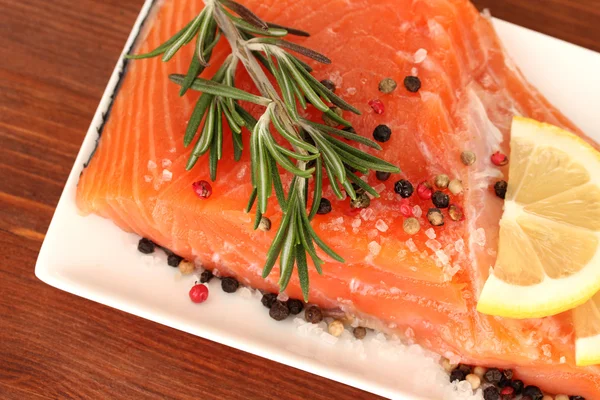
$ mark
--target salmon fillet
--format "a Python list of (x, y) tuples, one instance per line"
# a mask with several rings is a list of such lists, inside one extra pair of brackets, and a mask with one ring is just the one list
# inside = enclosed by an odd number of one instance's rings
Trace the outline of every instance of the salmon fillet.
[[(336, 308), (370, 321), (385, 331), (399, 333), (452, 360), (471, 364), (514, 369), (516, 377), (552, 393), (566, 392), (600, 399), (600, 367), (575, 367), (573, 325), (569, 314), (534, 320), (513, 320), (477, 314), (475, 303), (496, 256), (502, 202), (489, 187), (508, 170), (493, 167), (488, 159), (495, 150), (509, 153), (509, 128), (513, 115), (521, 115), (557, 125), (580, 135), (584, 135), (525, 80), (504, 50), (490, 22), (466, 0), (244, 0), (263, 19), (309, 31), (312, 37), (295, 40), (330, 57), (332, 65), (312, 65), (315, 77), (334, 81), (339, 95), (362, 111), (362, 116), (346, 115), (360, 135), (370, 136), (377, 125), (386, 123), (394, 133), (377, 155), (403, 169), (384, 183), (369, 175), (368, 182), (383, 194), (360, 213), (351, 212), (348, 200), (337, 200), (328, 184), (323, 195), (333, 203), (331, 214), (317, 215), (312, 226), (347, 263), (326, 262), (321, 277), (310, 267), (310, 301), (323, 307)], [(231, 276), (252, 287), (277, 292), (278, 269), (266, 279), (261, 278), (262, 266), (275, 232), (253, 231), (253, 215), (243, 212), (251, 191), (248, 134), (243, 132), (245, 150), (240, 162), (234, 162), (230, 135), (225, 134), (224, 152), (211, 198), (202, 201), (192, 192), (191, 183), (209, 177), (208, 158), (202, 158), (190, 172), (184, 169), (192, 148), (183, 148), (183, 134), (199, 93), (189, 93), (180, 99), (177, 85), (169, 82), (168, 74), (185, 72), (194, 49), (188, 45), (168, 64), (157, 58), (130, 63), (105, 126), (96, 152), (82, 175), (77, 190), (77, 203), (81, 211), (109, 218), (122, 229), (144, 236), (188, 259)], [(445, 226), (431, 227), (425, 215), (432, 204), (413, 195), (409, 200), (421, 224), (420, 232), (410, 237), (403, 231), (399, 196), (394, 193), (394, 182), (404, 177), (415, 184), (441, 173), (463, 180), (464, 192), (451, 200), (465, 210), (465, 221), (456, 222), (446, 218)], [(146, 53), (165, 41), (201, 10), (201, 0), (165, 0), (157, 3), (140, 36), (135, 52)], [(388, 76), (399, 82), (417, 72), (423, 86), (417, 94), (400, 87), (391, 95), (379, 93), (378, 82)], [(225, 43), (219, 43), (203, 76), (210, 77), (230, 50)], [(241, 89), (256, 92), (247, 73), (239, 70), (236, 82)], [(462, 150), (471, 150), (478, 156), (475, 164), (468, 168), (459, 161)], [(277, 227), (282, 213), (273, 198), (266, 214)], [(303, 297), (295, 273), (286, 292), (292, 297)], [(384, 114), (374, 114), (367, 102), (378, 98), (386, 105)], [(428, 51), (425, 60), (414, 59), (419, 49)], [(319, 121), (321, 115), (308, 109), (306, 116)], [(248, 109), (257, 117), (262, 109), (248, 105)], [(292, 179), (284, 174), (284, 186)]]

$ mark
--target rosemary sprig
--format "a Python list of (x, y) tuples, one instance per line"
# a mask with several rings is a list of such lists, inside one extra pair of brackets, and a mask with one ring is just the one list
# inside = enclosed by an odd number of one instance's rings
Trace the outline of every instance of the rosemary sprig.
[[(284, 215), (267, 254), (263, 274), (266, 279), (279, 259), (280, 276), (279, 283), (281, 291), (285, 290), (296, 267), (304, 298), (308, 302), (309, 290), (308, 258), (321, 274), (324, 260), (317, 253), (317, 248), (335, 261), (345, 261), (317, 235), (310, 224), (320, 205), (325, 170), (333, 190), (338, 198), (344, 198), (343, 189), (351, 199), (356, 199), (357, 191), (379, 196), (373, 188), (353, 173), (349, 168), (366, 174), (370, 171), (399, 172), (398, 168), (336, 137), (380, 150), (379, 144), (356, 134), (299, 117), (298, 105), (306, 110), (309, 103), (340, 125), (350, 127), (351, 123), (332, 111), (331, 105), (356, 114), (361, 112), (331, 91), (311, 75), (311, 68), (289, 51), (322, 63), (330, 63), (330, 59), (315, 51), (283, 39), (286, 35), (309, 36), (307, 32), (264, 21), (245, 6), (233, 0), (205, 0), (205, 9), (164, 44), (146, 54), (128, 56), (134, 59), (162, 56), (163, 61), (168, 61), (184, 46), (196, 38), (195, 54), (185, 75), (171, 75), (170, 79), (181, 87), (180, 96), (191, 90), (202, 92), (190, 117), (184, 138), (184, 146), (195, 144), (186, 168), (191, 169), (203, 154), (209, 153), (209, 170), (212, 181), (217, 178), (217, 167), (223, 153), (223, 119), (229, 127), (233, 138), (234, 159), (239, 160), (243, 149), (241, 135), (245, 127), (250, 133), (251, 177), (253, 189), (246, 209), (248, 213), (256, 204), (256, 230), (274, 192)], [(210, 61), (213, 49), (224, 36), (233, 50), (210, 80), (199, 77)], [(235, 87), (235, 71), (241, 62), (262, 95), (254, 95)], [(258, 121), (239, 104), (240, 100), (266, 107)], [(280, 167), (294, 176), (286, 196), (279, 171)], [(281, 93), (281, 98), (261, 68), (259, 62), (273, 75)], [(313, 180), (312, 196), (308, 196), (309, 180)], [(284, 145), (274, 139), (279, 134)]]

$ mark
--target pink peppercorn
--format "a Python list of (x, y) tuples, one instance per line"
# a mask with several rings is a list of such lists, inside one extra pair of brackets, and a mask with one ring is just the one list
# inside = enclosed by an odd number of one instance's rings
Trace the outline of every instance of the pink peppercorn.
[(515, 389), (509, 386), (505, 386), (501, 391), (501, 395), (505, 396), (506, 395), (511, 396), (509, 395), (513, 395)]
[(198, 197), (202, 199), (206, 199), (210, 197), (212, 193), (212, 188), (210, 184), (206, 181), (202, 180), (195, 182), (192, 185), (194, 191)]
[(195, 303), (200, 303), (204, 302), (208, 298), (208, 294), (209, 294), (207, 286), (206, 286), (202, 284), (196, 284), (190, 289), (189, 294), (190, 299)]
[(400, 213), (405, 217), (411, 217), (413, 214), (411, 206), (410, 207), (408, 199), (404, 199), (400, 201)]
[(503, 166), (507, 164), (508, 162), (508, 157), (504, 154), (498, 151), (494, 153), (493, 153), (491, 157), (491, 161), (494, 165), (499, 166)]
[(433, 192), (431, 185), (428, 182), (424, 181), (420, 183), (419, 183), (417, 187), (417, 195), (423, 200), (428, 200), (432, 198)]
[(383, 114), (385, 110), (385, 107), (383, 103), (378, 99), (375, 99), (368, 102), (368, 103), (376, 114)]

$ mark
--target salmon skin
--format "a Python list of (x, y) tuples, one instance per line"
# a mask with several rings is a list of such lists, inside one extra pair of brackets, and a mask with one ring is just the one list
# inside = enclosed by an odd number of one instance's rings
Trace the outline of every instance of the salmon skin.
[[(494, 151), (509, 153), (509, 129), (513, 115), (527, 116), (584, 135), (527, 82), (505, 52), (490, 22), (466, 0), (247, 0), (243, 2), (264, 19), (311, 32), (310, 38), (293, 39), (328, 56), (333, 62), (325, 66), (311, 63), (316, 78), (333, 80), (340, 96), (361, 110), (362, 115), (345, 115), (359, 134), (370, 137), (376, 125), (387, 124), (393, 133), (377, 155), (403, 169), (383, 183), (370, 174), (367, 181), (381, 192), (381, 198), (372, 200), (370, 207), (357, 213), (350, 209), (348, 200), (336, 200), (329, 185), (324, 186), (324, 196), (332, 201), (332, 212), (315, 218), (313, 228), (347, 263), (327, 262), (320, 276), (310, 267), (310, 301), (329, 308), (338, 308), (376, 324), (382, 330), (401, 334), (456, 362), (513, 369), (516, 377), (552, 393), (567, 391), (593, 399), (600, 398), (600, 368), (575, 366), (574, 334), (570, 313), (536, 320), (511, 320), (476, 313), (476, 300), (495, 260), (502, 203), (489, 188), (508, 169), (494, 167), (489, 160)], [(276, 293), (279, 270), (275, 269), (268, 279), (261, 278), (262, 265), (276, 231), (253, 231), (253, 215), (243, 211), (251, 191), (248, 131), (243, 132), (244, 154), (238, 163), (233, 158), (231, 135), (225, 134), (224, 152), (210, 199), (200, 200), (192, 189), (192, 182), (209, 177), (208, 158), (201, 158), (191, 172), (184, 169), (193, 146), (183, 148), (183, 134), (199, 93), (178, 97), (179, 86), (169, 82), (168, 75), (186, 71), (194, 46), (187, 46), (168, 64), (157, 58), (130, 63), (96, 151), (78, 184), (77, 203), (82, 212), (107, 217), (123, 229), (148, 238), (186, 258), (236, 278), (246, 285)], [(394, 191), (394, 183), (401, 178), (416, 184), (442, 173), (462, 181), (464, 191), (450, 200), (464, 209), (465, 219), (459, 222), (446, 217), (444, 226), (432, 227), (425, 216), (432, 203), (415, 195), (406, 201), (420, 222), (421, 230), (411, 237), (402, 230), (401, 199)], [(166, 0), (158, 3), (142, 31), (136, 53), (146, 53), (161, 44), (201, 11), (201, 0)], [(210, 77), (230, 50), (225, 43), (219, 43), (203, 76)], [(391, 95), (378, 92), (378, 82), (389, 76), (401, 85)], [(409, 75), (418, 75), (423, 85), (418, 93), (410, 93), (401, 84)], [(248, 75), (238, 67), (237, 87), (256, 92)], [(471, 167), (462, 165), (460, 155), (463, 150), (473, 151), (478, 159)], [(282, 215), (272, 198), (267, 215), (277, 227)], [(295, 274), (286, 290), (290, 297), (303, 297)], [(375, 114), (368, 103), (377, 98), (386, 106), (384, 114)], [(317, 121), (321, 116), (309, 108), (305, 116)], [(256, 117), (263, 109), (247, 106)], [(284, 186), (292, 177), (283, 174)]]

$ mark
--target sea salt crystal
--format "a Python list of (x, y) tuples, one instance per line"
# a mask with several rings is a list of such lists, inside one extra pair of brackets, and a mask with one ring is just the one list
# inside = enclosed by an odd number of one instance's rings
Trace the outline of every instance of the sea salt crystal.
[(463, 239), (461, 238), (457, 240), (454, 245), (457, 252), (459, 253), (463, 253), (465, 249), (465, 244)]
[(386, 188), (385, 184), (381, 183), (374, 187), (374, 189), (377, 193), (381, 194)]
[(239, 289), (239, 294), (242, 298), (246, 299), (250, 299), (253, 297), (253, 293), (250, 289), (246, 287), (241, 287), (243, 288)]
[(416, 252), (418, 250), (417, 247), (414, 242), (412, 238), (410, 238), (410, 239), (406, 241), (406, 244), (410, 252)]
[(149, 175), (145, 175), (144, 178), (145, 182), (151, 182), (153, 179), (153, 177)]
[(277, 299), (278, 300), (284, 302), (285, 302), (290, 299), (286, 292), (282, 292), (278, 294)]
[(422, 210), (419, 205), (415, 205), (412, 210), (413, 213), (416, 218), (418, 218), (422, 216)]
[(370, 208), (365, 208), (361, 210), (360, 215), (365, 221), (370, 220), (373, 218), (374, 218), (374, 211)]
[(162, 180), (166, 182), (171, 181), (173, 174), (169, 170), (165, 169), (164, 169), (162, 173)]
[(326, 343), (330, 345), (333, 345), (337, 343), (338, 342), (338, 338), (326, 332), (324, 332), (320, 334), (320, 338)]
[(351, 96), (356, 94), (357, 93), (357, 89), (354, 87), (350, 87), (346, 89), (346, 93)]
[(447, 254), (444, 251), (440, 250), (436, 250), (435, 253), (437, 257), (440, 261), (442, 264), (447, 265), (449, 262), (449, 258)]
[(416, 76), (414, 77), (418, 76), (418, 69), (415, 67), (414, 66), (411, 70), (411, 71), (412, 76)]
[(156, 169), (157, 165), (153, 160), (149, 160), (147, 164), (147, 168), (150, 170), (152, 170)]
[(549, 344), (545, 344), (541, 346), (541, 348), (543, 353), (546, 357), (550, 357), (552, 356), (551, 347)]
[(246, 174), (248, 167), (247, 165), (244, 165), (237, 174), (237, 179), (243, 179)]
[(362, 220), (359, 218), (355, 218), (352, 222), (352, 226), (353, 228), (357, 228), (361, 226)]
[(161, 163), (161, 164), (163, 168), (167, 168), (172, 165), (172, 163), (170, 159), (163, 159)]
[(434, 252), (440, 250), (442, 247), (441, 243), (438, 241), (434, 239), (430, 239), (424, 244)]
[(559, 360), (560, 363), (562, 364), (566, 363), (566, 358), (565, 356), (561, 356)]
[(368, 244), (368, 247), (370, 254), (375, 256), (379, 254), (381, 250), (381, 246), (377, 242), (373, 241)]
[(426, 230), (425, 233), (429, 239), (434, 239), (436, 238), (436, 234), (434, 229), (432, 228), (430, 228)]
[(414, 61), (417, 65), (418, 64), (422, 62), (426, 59), (428, 53), (426, 49), (421, 48), (415, 52), (414, 57)]
[(474, 233), (473, 235), (473, 239), (474, 243), (478, 245), (483, 247), (486, 243), (486, 238), (485, 231), (483, 228), (478, 228)]
[(379, 234), (378, 230), (374, 229), (371, 230), (370, 229), (367, 235), (369, 239), (375, 239)]
[(382, 231), (380, 232), (385, 232), (387, 231), (389, 227), (388, 226), (383, 220), (379, 219), (378, 221), (377, 219), (376, 226), (377, 230)]

